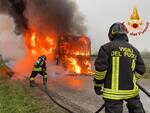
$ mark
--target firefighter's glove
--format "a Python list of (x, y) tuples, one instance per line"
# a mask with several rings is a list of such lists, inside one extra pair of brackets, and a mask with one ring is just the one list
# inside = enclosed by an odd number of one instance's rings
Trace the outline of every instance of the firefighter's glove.
[(140, 82), (139, 81), (141, 78), (143, 76), (137, 73), (135, 73), (136, 82)]
[(42, 69), (42, 70), (45, 74), (46, 70), (46, 69)]
[(37, 68), (41, 66), (40, 65), (36, 63), (36, 64), (33, 66)]
[(46, 67), (43, 67), (43, 71), (47, 72), (45, 71), (47, 70)]
[(95, 93), (98, 95), (102, 95), (103, 94), (102, 89), (100, 86), (94, 86)]

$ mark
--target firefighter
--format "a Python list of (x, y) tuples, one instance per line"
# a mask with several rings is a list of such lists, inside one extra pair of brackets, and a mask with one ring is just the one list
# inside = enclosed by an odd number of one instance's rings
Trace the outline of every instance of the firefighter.
[[(105, 102), (105, 113), (122, 113), (123, 111), (123, 101), (127, 101), (127, 106), (129, 113), (145, 113), (143, 106), (140, 100), (139, 93), (139, 89), (137, 85), (137, 82), (140, 77), (145, 73), (145, 65), (141, 56), (138, 50), (129, 43), (128, 42), (128, 37), (127, 35), (128, 31), (126, 27), (123, 23), (117, 22), (119, 23), (115, 23), (110, 27), (109, 34), (109, 38), (110, 42), (101, 46), (97, 57), (95, 63), (94, 87), (96, 95), (100, 95), (103, 91), (103, 98)], [(102, 92), (102, 88), (103, 86), (103, 90)]]
[(45, 87), (47, 83), (47, 79), (46, 66), (46, 57), (47, 56), (44, 55), (40, 56), (34, 65), (32, 73), (30, 77), (30, 86), (33, 87), (34, 87), (35, 83), (34, 80), (35, 82), (35, 78), (37, 75), (38, 74), (42, 75), (43, 79), (43, 85), (45, 85)]

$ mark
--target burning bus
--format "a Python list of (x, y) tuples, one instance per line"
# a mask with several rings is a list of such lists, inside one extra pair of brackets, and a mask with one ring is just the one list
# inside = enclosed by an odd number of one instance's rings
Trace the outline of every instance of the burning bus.
[(77, 36), (71, 35), (67, 35), (65, 36), (60, 36), (58, 42), (58, 54), (56, 56), (57, 59), (57, 63), (59, 63), (61, 62), (64, 67), (70, 72), (71, 75), (73, 73), (78, 74), (85, 74), (89, 75), (91, 74), (91, 70), (90, 55), (90, 49), (91, 51), (90, 46), (91, 44), (89, 38), (85, 36)]
[(28, 50), (28, 54), (29, 52), (33, 57), (37, 57), (43, 54), (47, 56), (49, 60), (50, 61), (55, 60), (57, 65), (63, 66), (69, 73), (70, 74), (78, 74), (91, 75), (92, 73), (91, 69), (90, 56), (90, 47), (91, 45), (90, 40), (88, 37), (84, 36), (67, 35), (58, 36), (54, 33), (47, 33), (47, 35), (42, 36), (37, 34), (36, 32), (31, 32), (33, 33), (27, 32), (25, 35), (25, 44)]

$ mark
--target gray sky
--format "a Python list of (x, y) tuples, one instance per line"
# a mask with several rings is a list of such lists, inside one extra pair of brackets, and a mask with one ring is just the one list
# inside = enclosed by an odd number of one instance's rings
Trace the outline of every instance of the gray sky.
[[(108, 32), (110, 25), (111, 25), (115, 22), (122, 21), (128, 22), (129, 19), (132, 13), (132, 11), (135, 5), (137, 7), (139, 14), (139, 15), (144, 22), (150, 22), (150, 0), (76, 0), (78, 4), (79, 8), (79, 9), (85, 16), (86, 23), (88, 30), (88, 35), (91, 39), (92, 45), (92, 53), (97, 52), (100, 46), (105, 43), (109, 41), (108, 38)], [(150, 52), (150, 27), (149, 25), (149, 29), (144, 35), (136, 37), (130, 36), (129, 35), (130, 43), (133, 45), (141, 51), (141, 50), (148, 49)]]

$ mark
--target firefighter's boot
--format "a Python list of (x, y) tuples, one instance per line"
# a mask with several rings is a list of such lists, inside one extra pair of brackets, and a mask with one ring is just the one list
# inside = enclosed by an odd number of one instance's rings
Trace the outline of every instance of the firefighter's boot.
[(35, 83), (34, 78), (30, 78), (30, 87), (35, 87)]

